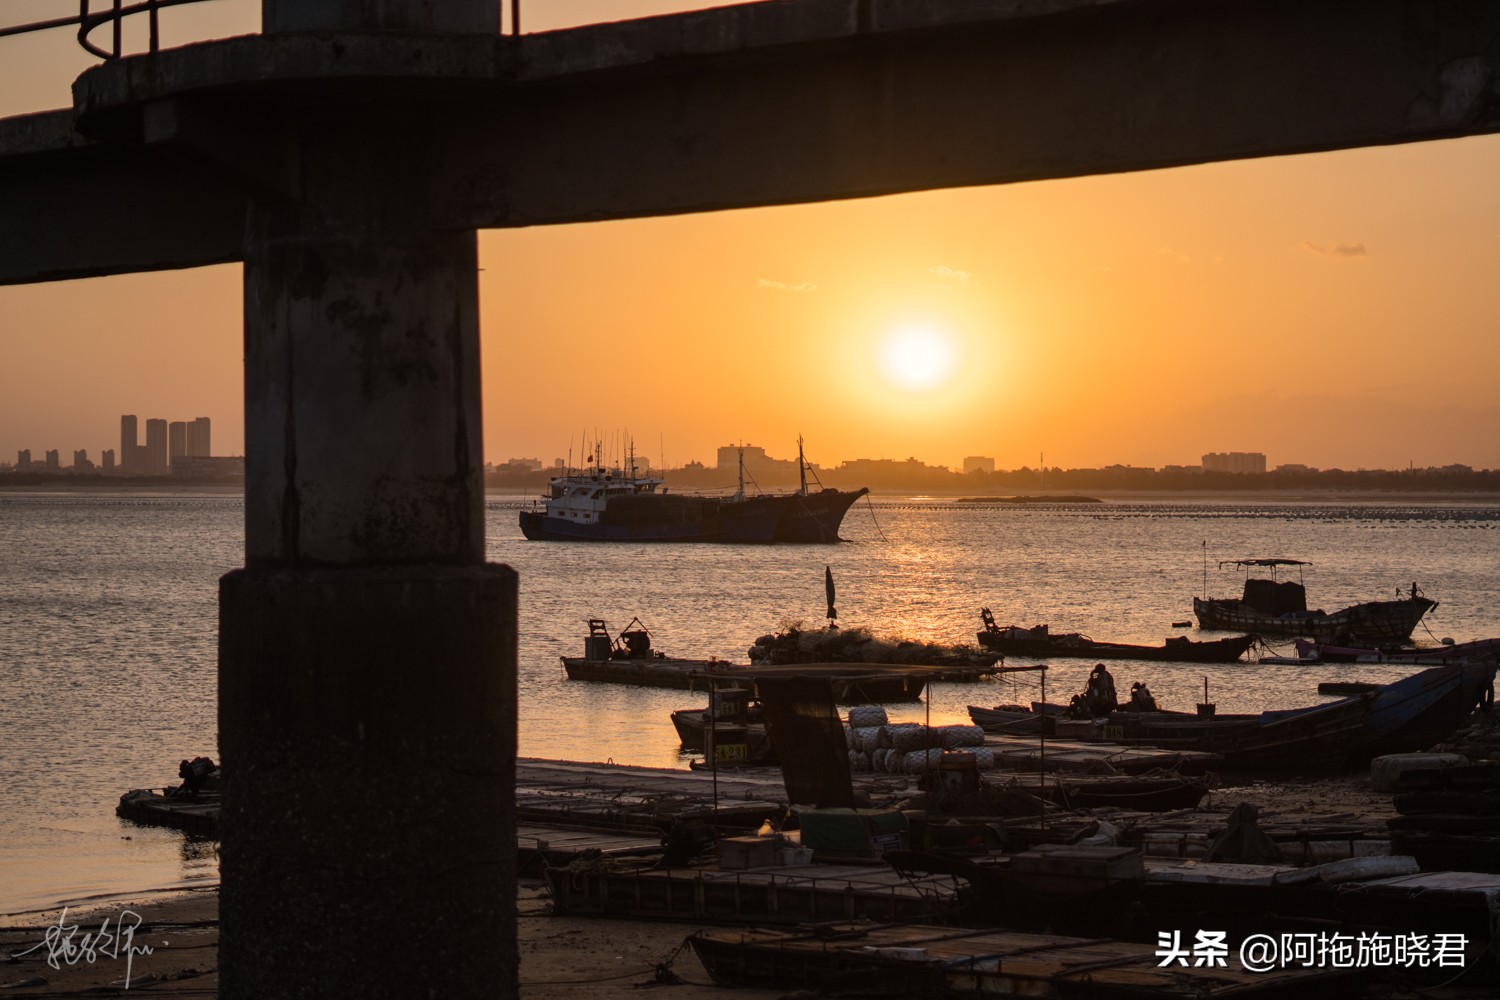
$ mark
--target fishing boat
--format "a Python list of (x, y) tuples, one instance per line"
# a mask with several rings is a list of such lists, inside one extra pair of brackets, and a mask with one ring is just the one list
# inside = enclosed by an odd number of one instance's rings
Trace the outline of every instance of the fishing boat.
[(1027, 628), (998, 626), (989, 608), (982, 608), (980, 614), (986, 629), (976, 635), (981, 647), (1006, 656), (1049, 658), (1123, 659), (1151, 661), (1228, 663), (1240, 659), (1258, 640), (1258, 636), (1250, 634), (1214, 640), (1196, 641), (1180, 636), (1169, 637), (1158, 646), (1096, 641), (1080, 633), (1051, 633), (1047, 624)]
[[(1280, 581), (1274, 578), (1279, 567), (1311, 565), (1305, 561), (1280, 558), (1261, 558), (1223, 561), (1218, 565), (1242, 567), (1247, 573), (1241, 598), (1194, 598), (1194, 611), (1201, 629), (1248, 632), (1264, 635), (1302, 636), (1335, 642), (1353, 637), (1364, 642), (1396, 642), (1408, 639), (1420, 619), (1438, 603), (1422, 596), (1414, 581), (1407, 596), (1391, 600), (1362, 603), (1331, 613), (1307, 608), (1303, 581)], [(1251, 569), (1270, 569), (1271, 579), (1249, 576)]]
[[(1377, 693), (1366, 693), (1319, 705), (1296, 709), (1232, 715), (1202, 715), (1165, 711), (1149, 712), (1117, 711), (1098, 719), (1068, 720), (1063, 706), (1047, 705), (1034, 713), (1052, 736), (1068, 740), (1220, 754), (1223, 769), (1273, 769), (1287, 767), (1337, 767), (1354, 756)], [(989, 732), (1022, 732), (1026, 716), (1018, 710), (990, 710), (970, 706), (970, 718)]]
[(1500, 637), (1463, 643), (1453, 643), (1447, 640), (1435, 647), (1387, 646), (1362, 646), (1342, 645), (1299, 639), (1294, 643), (1298, 654), (1297, 662), (1308, 663), (1399, 663), (1423, 665), (1435, 665), (1473, 660), (1500, 662)]
[(589, 470), (551, 478), (544, 503), (519, 512), (519, 526), (528, 540), (567, 541), (696, 542), (763, 543), (773, 541), (782, 515), (774, 509), (732, 503), (724, 497), (669, 493), (661, 477), (640, 474), (632, 453), (626, 467), (607, 469), (600, 462)]
[(1060, 705), (1035, 705), (1030, 713), (1020, 706), (969, 707), (970, 719), (990, 733), (1019, 733), (1041, 731), (1045, 719), (1054, 720), (1044, 731), (1072, 739), (1208, 752), (1223, 755), (1226, 769), (1361, 764), (1378, 755), (1425, 750), (1447, 738), (1467, 720), (1497, 671), (1494, 662), (1472, 660), (1430, 668), (1384, 686), (1363, 686), (1341, 700), (1310, 707), (1248, 715), (1199, 715), (1168, 711), (1146, 712), (1117, 711), (1097, 720), (1067, 720)]
[(807, 467), (799, 438), (800, 490), (790, 493), (745, 494), (742, 460), (739, 490), (730, 496), (672, 493), (663, 478), (639, 472), (633, 448), (624, 467), (605, 468), (601, 460), (591, 455), (592, 468), (551, 478), (548, 493), (534, 506), (519, 513), (519, 526), (528, 540), (561, 541), (698, 542), (727, 543), (836, 542), (843, 517), (856, 500), (868, 493), (867, 487), (852, 492), (828, 488), (811, 491), (807, 485)]
[(764, 516), (774, 516), (774, 527), (771, 540), (780, 543), (832, 543), (840, 541), (839, 530), (844, 516), (858, 499), (868, 494), (868, 488), (846, 491), (820, 485), (815, 491), (808, 487), (808, 473), (812, 470), (804, 455), (803, 438), (798, 437), (799, 489), (791, 493), (766, 493), (746, 495), (744, 485), (744, 462), (741, 454), (739, 490), (726, 504), (746, 521), (759, 524)]

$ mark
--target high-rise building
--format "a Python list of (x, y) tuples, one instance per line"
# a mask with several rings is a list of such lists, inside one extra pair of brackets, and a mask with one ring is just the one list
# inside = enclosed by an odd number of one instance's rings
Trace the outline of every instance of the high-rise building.
[(121, 415), (121, 441), (120, 454), (121, 472), (127, 474), (134, 474), (144, 471), (134, 466), (136, 450), (139, 443), (137, 417), (133, 415)]
[(116, 470), (116, 452), (112, 449), (107, 449), (102, 452), (101, 459), (101, 471), (106, 474), (113, 474)]
[(31, 465), (31, 451), (28, 449), (22, 449), (18, 451), (18, 457), (16, 465), (16, 471), (28, 471)]
[(163, 419), (152, 418), (146, 421), (145, 467), (141, 471), (148, 475), (165, 475), (168, 471), (168, 422)]
[(186, 444), (184, 454), (189, 457), (211, 457), (210, 426), (210, 418), (200, 416), (186, 425)]
[(186, 449), (188, 423), (181, 421), (174, 421), (169, 424), (168, 432), (169, 442), (168, 452), (169, 464), (174, 464), (188, 454)]
[(995, 473), (995, 458), (980, 456), (968, 456), (963, 459), (963, 473), (968, 474), (976, 472)]
[(50, 449), (45, 452), (45, 461), (47, 470), (55, 472), (60, 470), (60, 457), (58, 449)]
[(85, 474), (94, 471), (94, 466), (87, 456), (86, 450), (78, 450), (74, 452), (73, 467), (74, 474)]
[(1231, 452), (1229, 453), (1209, 453), (1202, 456), (1202, 469), (1206, 472), (1223, 472), (1235, 474), (1246, 474), (1265, 473), (1267, 468), (1266, 456), (1262, 453), (1251, 453)]

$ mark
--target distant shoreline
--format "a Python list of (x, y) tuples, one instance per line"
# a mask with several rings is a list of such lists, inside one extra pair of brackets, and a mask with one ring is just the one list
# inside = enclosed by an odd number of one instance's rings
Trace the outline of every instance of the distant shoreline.
[[(1332, 503), (1357, 501), (1483, 503), (1500, 503), (1500, 492), (1493, 491), (1352, 489), (1348, 488), (1266, 490), (1179, 489), (1147, 490), (1093, 490), (1087, 495), (1049, 493), (979, 496), (971, 490), (926, 490), (883, 487), (872, 489), (870, 495), (882, 499), (906, 499), (1022, 506), (1037, 504), (1106, 504), (1114, 502), (1229, 500), (1275, 503)], [(0, 495), (90, 495), (243, 497), (244, 484), (187, 483), (174, 485), (157, 482), (135, 484), (118, 479), (41, 484), (0, 484)], [(540, 497), (535, 489), (490, 486), (485, 489), (486, 497), (528, 499)]]

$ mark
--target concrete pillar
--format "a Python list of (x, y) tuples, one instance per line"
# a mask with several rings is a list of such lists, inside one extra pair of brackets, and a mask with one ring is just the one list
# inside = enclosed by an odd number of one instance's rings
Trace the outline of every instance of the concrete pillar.
[(263, 33), (329, 31), (387, 31), (497, 34), (499, 30), (501, 0), (263, 0)]
[(421, 136), (392, 120), (379, 127), (341, 118), (312, 124), (302, 135), (301, 201), (252, 208), (246, 244), (246, 568), (225, 576), (220, 589), (220, 751), (225, 770), (221, 865), (221, 996), (237, 1000), (277, 997), (515, 997), (514, 816), (516, 581), (510, 569), (484, 564), (475, 233), (434, 231), (426, 226), (429, 178)]

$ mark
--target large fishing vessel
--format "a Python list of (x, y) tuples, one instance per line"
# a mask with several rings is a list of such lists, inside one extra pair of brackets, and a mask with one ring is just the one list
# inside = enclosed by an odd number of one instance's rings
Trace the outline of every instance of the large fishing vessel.
[(843, 517), (855, 501), (869, 492), (866, 487), (852, 492), (829, 488), (811, 492), (807, 485), (807, 467), (799, 438), (800, 489), (792, 493), (745, 494), (743, 460), (738, 491), (730, 496), (671, 493), (662, 478), (639, 473), (632, 450), (625, 467), (608, 469), (598, 460), (591, 469), (552, 478), (543, 503), (519, 512), (520, 528), (532, 540), (703, 542), (750, 543), (796, 542), (835, 543)]

